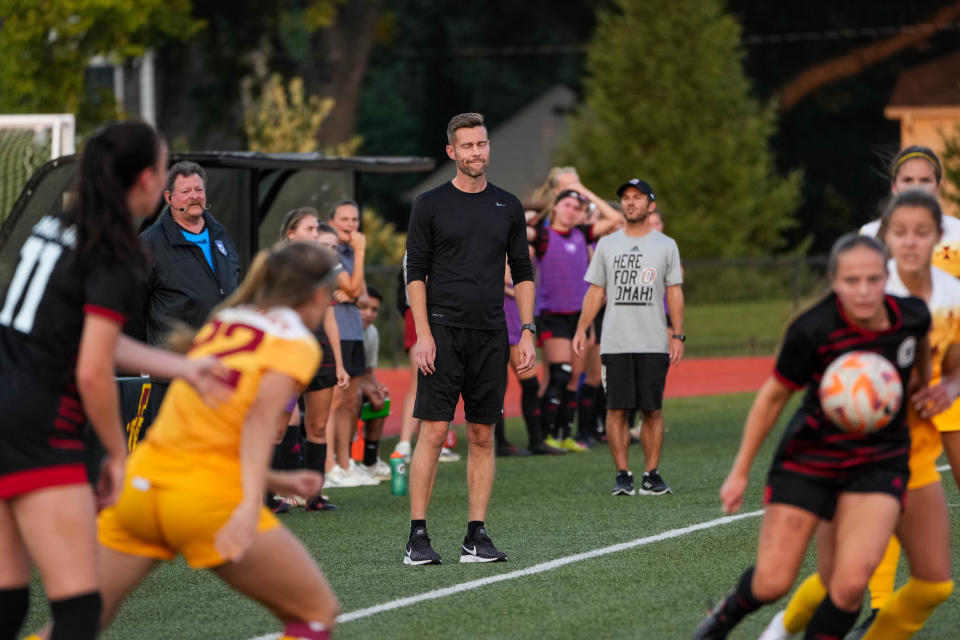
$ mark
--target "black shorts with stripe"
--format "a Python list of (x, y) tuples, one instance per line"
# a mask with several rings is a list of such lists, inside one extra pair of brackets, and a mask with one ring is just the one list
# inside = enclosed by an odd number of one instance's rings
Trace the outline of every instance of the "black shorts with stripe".
[(337, 383), (335, 361), (332, 348), (329, 341), (320, 341), (322, 355), (321, 362), (314, 377), (308, 385), (305, 391), (316, 391), (334, 387)]
[(668, 354), (656, 353), (616, 353), (601, 355), (602, 369), (602, 382), (606, 395), (607, 409), (622, 410), (638, 409), (642, 411), (656, 411), (661, 409), (669, 360)]

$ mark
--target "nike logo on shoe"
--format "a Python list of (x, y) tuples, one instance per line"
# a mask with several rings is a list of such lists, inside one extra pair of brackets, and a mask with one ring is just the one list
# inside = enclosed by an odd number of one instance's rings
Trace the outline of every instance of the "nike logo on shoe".
[(468, 548), (462, 545), (462, 547), (463, 551), (469, 554), (473, 555), (477, 555), (477, 552), (475, 544), (472, 549), (468, 549)]

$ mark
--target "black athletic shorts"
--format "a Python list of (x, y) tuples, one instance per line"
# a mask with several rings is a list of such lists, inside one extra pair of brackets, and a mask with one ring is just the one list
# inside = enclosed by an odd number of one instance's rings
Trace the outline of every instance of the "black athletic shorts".
[(669, 366), (669, 354), (653, 353), (628, 353), (626, 354), (601, 354), (602, 380), (607, 399), (607, 408), (615, 410), (638, 409), (642, 411), (655, 411), (661, 409), (667, 371)]
[(466, 420), (478, 424), (494, 424), (502, 418), (509, 359), (509, 346), (506, 328), (487, 330), (430, 324), (436, 347), (435, 372), (429, 375), (418, 372), (417, 392), (413, 416), (418, 419), (434, 421), (452, 421), (459, 397), (463, 396)]
[(600, 342), (603, 322), (605, 311), (605, 305), (600, 307), (600, 308), (594, 320), (593, 326), (596, 336), (596, 340), (599, 345)]
[(321, 363), (317, 370), (316, 374), (307, 387), (305, 391), (317, 391), (333, 387), (337, 384), (335, 361), (332, 349), (328, 341), (320, 341), (320, 345), (322, 353)]
[(563, 313), (542, 312), (540, 316), (537, 329), (542, 339), (565, 339), (572, 340), (575, 334), (580, 314), (579, 312)]
[(865, 464), (847, 471), (842, 477), (826, 477), (785, 470), (776, 462), (769, 472), (764, 497), (764, 504), (773, 503), (789, 504), (806, 510), (825, 520), (831, 520), (834, 515), (839, 494), (843, 492), (860, 493), (888, 493), (903, 503), (909, 475), (908, 455), (900, 455), (889, 459)]
[(7, 500), (37, 490), (55, 486), (86, 483), (88, 479), (85, 457), (86, 444), (81, 434), (58, 433), (52, 426), (48, 429), (35, 429), (32, 424), (15, 433), (7, 432), (0, 436), (0, 500)]
[(355, 340), (342, 340), (341, 345), (342, 357), (345, 370), (352, 377), (362, 376), (367, 370), (363, 342)]

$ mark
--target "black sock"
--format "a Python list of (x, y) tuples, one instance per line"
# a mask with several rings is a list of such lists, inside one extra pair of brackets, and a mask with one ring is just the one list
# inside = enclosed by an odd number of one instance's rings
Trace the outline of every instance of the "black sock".
[(505, 426), (504, 421), (502, 418), (496, 422), (494, 426), (494, 430), (495, 446), (500, 447), (506, 445)]
[(29, 586), (9, 589), (0, 589), (0, 639), (16, 639), (17, 634), (25, 619), (29, 608)]
[(563, 440), (568, 437), (572, 436), (577, 412), (576, 390), (563, 389), (562, 402), (563, 407), (562, 416), (558, 415), (557, 423), (560, 430), (559, 439)]
[(482, 528), (484, 525), (484, 521), (470, 521), (468, 522), (466, 539), (469, 540), (473, 538), (476, 533), (478, 529)]
[(597, 388), (593, 385), (583, 384), (580, 389), (577, 406), (578, 412), (577, 425), (578, 423), (578, 435), (580, 439), (593, 438), (596, 431), (596, 414), (594, 405)]
[(411, 531), (410, 535), (413, 536), (415, 531), (418, 529), (422, 529), (425, 534), (426, 530), (426, 519), (420, 520), (411, 520)]
[(102, 604), (100, 592), (93, 592), (64, 599), (50, 601), (52, 617), (52, 629), (50, 640), (95, 640), (98, 630)]
[(538, 397), (539, 384), (536, 377), (525, 379), (520, 381), (522, 391), (521, 400), (521, 408), (527, 431), (530, 448), (542, 442), (543, 437), (540, 431), (540, 407)]
[(376, 464), (379, 454), (379, 440), (375, 440), (365, 439), (364, 450), (363, 465), (370, 466)]
[(279, 460), (281, 465), (280, 469), (285, 470), (293, 470), (302, 468), (303, 464), (302, 455), (303, 453), (300, 438), (300, 429), (299, 425), (291, 425), (287, 427), (281, 442), (277, 447), (279, 450)]
[(807, 626), (804, 638), (819, 640), (842, 640), (847, 633), (852, 629), (859, 615), (860, 609), (850, 612), (837, 608), (828, 594), (817, 608)]
[(547, 395), (540, 399), (540, 418), (541, 432), (545, 437), (550, 436), (555, 436), (558, 413), (560, 406), (560, 400), (552, 401)]
[(327, 443), (315, 443), (308, 440), (304, 444), (304, 468), (322, 473), (325, 473), (325, 465), (327, 450)]
[(723, 626), (723, 629), (728, 631), (738, 624), (745, 616), (759, 608), (764, 604), (756, 599), (752, 593), (751, 584), (755, 568), (751, 566), (742, 575), (735, 588), (722, 603), (718, 616), (718, 623)]

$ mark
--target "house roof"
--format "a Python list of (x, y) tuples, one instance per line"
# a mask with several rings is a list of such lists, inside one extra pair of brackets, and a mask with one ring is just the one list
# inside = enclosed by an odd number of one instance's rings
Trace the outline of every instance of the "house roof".
[(889, 107), (926, 106), (947, 106), (960, 105), (960, 49), (951, 54), (907, 69), (899, 73), (890, 101)]
[[(567, 118), (578, 97), (570, 88), (558, 84), (539, 96), (497, 127), (490, 130), (491, 160), (487, 173), (489, 180), (498, 186), (514, 194), (524, 202), (529, 200), (534, 190), (542, 184), (553, 163), (554, 152), (567, 136)], [(404, 194), (406, 199), (412, 200), (421, 193), (453, 179), (456, 172), (454, 162), (448, 161), (409, 191)]]

